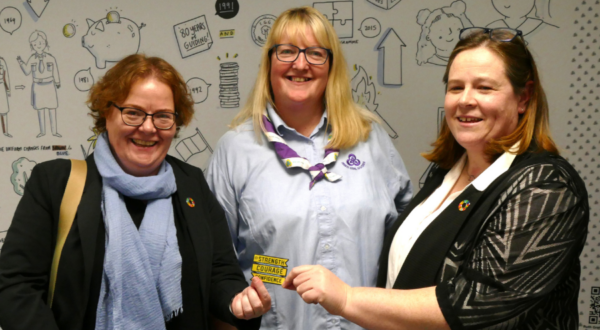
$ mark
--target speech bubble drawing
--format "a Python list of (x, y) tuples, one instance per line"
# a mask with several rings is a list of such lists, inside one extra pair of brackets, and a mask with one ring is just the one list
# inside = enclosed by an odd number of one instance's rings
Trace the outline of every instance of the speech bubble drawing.
[(194, 103), (197, 104), (204, 102), (208, 96), (208, 90), (211, 85), (207, 83), (201, 78), (194, 77), (194, 78), (189, 79), (186, 83), (194, 100)]
[(83, 92), (85, 91), (89, 91), (94, 83), (94, 80), (92, 75), (91, 74), (91, 68), (87, 68), (89, 69), (84, 69), (77, 72), (74, 77), (74, 82), (75, 86), (78, 90)]
[(372, 17), (370, 17), (363, 20), (359, 29), (364, 37), (369, 38), (373, 38), (378, 36), (381, 32), (381, 26), (380, 22), (376, 19)]
[(5, 7), (0, 13), (0, 27), (6, 32), (12, 35), (13, 32), (20, 28), (22, 20), (21, 14), (19, 10), (13, 7)]
[(215, 4), (216, 15), (220, 16), (222, 18), (226, 19), (230, 19), (234, 17), (238, 14), (239, 10), (239, 5), (238, 0), (218, 0)]

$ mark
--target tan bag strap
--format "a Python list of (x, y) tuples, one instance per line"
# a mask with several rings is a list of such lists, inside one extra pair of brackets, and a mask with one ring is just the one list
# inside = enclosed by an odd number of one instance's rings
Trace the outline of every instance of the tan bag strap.
[(48, 305), (51, 309), (54, 295), (57, 273), (62, 250), (69, 232), (72, 226), (84, 189), (87, 173), (87, 163), (83, 160), (77, 160), (71, 159), (71, 171), (61, 203), (57, 237), (51, 268), (49, 288), (47, 302)]

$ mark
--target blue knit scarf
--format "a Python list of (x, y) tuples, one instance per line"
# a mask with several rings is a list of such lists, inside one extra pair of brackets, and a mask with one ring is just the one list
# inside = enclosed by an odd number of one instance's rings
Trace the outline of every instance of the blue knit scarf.
[[(176, 192), (175, 178), (171, 166), (164, 160), (157, 176), (135, 177), (124, 172), (116, 161), (110, 149), (107, 134), (103, 133), (98, 138), (94, 154), (94, 159), (103, 180), (102, 200), (101, 205), (106, 232), (104, 267), (99, 301), (97, 306), (96, 329), (165, 329), (165, 322), (182, 312), (181, 269), (182, 260), (179, 250), (174, 219), (171, 195)], [(148, 202), (139, 232), (127, 210), (123, 195)]]

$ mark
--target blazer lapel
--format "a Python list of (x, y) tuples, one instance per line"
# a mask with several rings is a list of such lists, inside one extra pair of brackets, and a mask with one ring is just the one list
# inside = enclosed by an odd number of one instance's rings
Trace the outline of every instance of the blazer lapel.
[(402, 267), (393, 287), (397, 289), (411, 289), (431, 286), (436, 284), (437, 276), (448, 251), (463, 227), (470, 214), (478, 209), (478, 201), (483, 193), (472, 186), (470, 186), (453, 201), (438, 216), (423, 232), (416, 241), (409, 253)]
[[(181, 213), (184, 217), (183, 222), (186, 224), (189, 231), (191, 242), (194, 250), (197, 263), (201, 291), (205, 291), (210, 287), (209, 276), (211, 271), (210, 267), (205, 265), (212, 265), (212, 261), (209, 257), (213, 253), (207, 253), (207, 249), (210, 249), (210, 238), (207, 234), (209, 229), (203, 220), (206, 216), (203, 206), (203, 196), (200, 195), (200, 190), (197, 185), (197, 181), (189, 176), (174, 163), (169, 162), (172, 166), (176, 181), (177, 191), (173, 196), (176, 201), (175, 206), (180, 208)], [(201, 295), (205, 298), (209, 295)], [(205, 299), (202, 299), (203, 304)]]
[(396, 221), (394, 223), (385, 237), (379, 261), (379, 269), (376, 287), (385, 287), (387, 282), (388, 262), (388, 257), (392, 242), (398, 229), (413, 209), (434, 192), (442, 183), (447, 172), (447, 170), (438, 170), (434, 175), (418, 193), (413, 198)]
[(86, 305), (88, 300), (95, 255), (98, 231), (98, 227), (102, 221), (101, 204), (102, 180), (95, 163), (93, 154), (86, 159), (87, 167), (87, 175), (82, 198), (78, 207), (76, 219), (81, 240), (84, 265), (84, 302)]

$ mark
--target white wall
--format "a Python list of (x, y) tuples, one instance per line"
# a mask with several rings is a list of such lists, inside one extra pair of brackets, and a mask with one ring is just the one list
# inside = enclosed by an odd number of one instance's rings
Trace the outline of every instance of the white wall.
[[(446, 0), (267, 1), (181, 0), (115, 0), (111, 1), (3, 0), (0, 6), (0, 54), (9, 72), (10, 94), (8, 101), (8, 131), (13, 137), (0, 136), (0, 249), (22, 191), (19, 187), (33, 164), (60, 157), (82, 159), (91, 149), (92, 121), (84, 104), (90, 84), (100, 78), (120, 57), (136, 51), (165, 58), (179, 70), (194, 92), (196, 117), (189, 127), (181, 132), (181, 139), (173, 143), (170, 154), (203, 168), (211, 151), (246, 98), (258, 69), (261, 42), (273, 18), (290, 6), (312, 5), (331, 17), (341, 38), (354, 88), (363, 88), (361, 100), (371, 100), (364, 105), (376, 112), (389, 124), (388, 130), (416, 185), (428, 164), (418, 154), (428, 149), (436, 134), (440, 109), (444, 103), (443, 62), (427, 56), (418, 64), (416, 53), (421, 27), (416, 21), (422, 9), (434, 10), (443, 7), (445, 12), (455, 12), (462, 4)], [(588, 243), (583, 254), (582, 287), (579, 304), (581, 328), (600, 327), (590, 313), (590, 295), (600, 289), (598, 211), (600, 172), (598, 95), (600, 74), (598, 32), (600, 6), (598, 0), (538, 0), (538, 22), (535, 9), (527, 15), (531, 17), (521, 28), (530, 33), (525, 36), (536, 59), (551, 106), (551, 122), (553, 133), (563, 152), (581, 173), (588, 185), (592, 215)], [(37, 111), (32, 108), (32, 77), (24, 75), (17, 61), (19, 55), (25, 62), (32, 55), (28, 39), (34, 30), (45, 31), (50, 47), (47, 51), (56, 59), (60, 80), (58, 89), (57, 128), (62, 137), (54, 137), (46, 110), (46, 136), (35, 138), (40, 133)], [(511, 16), (521, 16), (517, 4), (533, 4), (533, 0), (464, 0), (466, 19), (476, 27), (509, 21)], [(95, 21), (105, 18), (103, 32), (92, 26), (94, 51), (100, 52), (96, 57), (82, 45), (82, 37), (89, 33), (87, 19)], [(445, 33), (460, 28), (457, 19), (435, 23), (433, 28)], [(239, 84), (220, 89), (220, 74), (239, 77)], [(234, 17), (226, 19), (215, 14), (217, 5), (227, 10), (232, 3), (240, 12), (222, 14)], [(191, 34), (182, 40), (180, 27), (191, 29), (197, 27), (195, 41)], [(0, 88), (0, 113), (7, 112), (4, 97)], [(436, 44), (439, 53), (457, 41), (453, 40), (447, 45)], [(513, 2), (512, 9), (500, 9), (507, 17), (495, 9)], [(46, 97), (54, 90), (39, 91), (37, 97)], [(195, 145), (204, 151), (191, 155)], [(196, 44), (195, 48), (186, 50), (185, 43)], [(239, 90), (239, 102), (234, 92)]]

